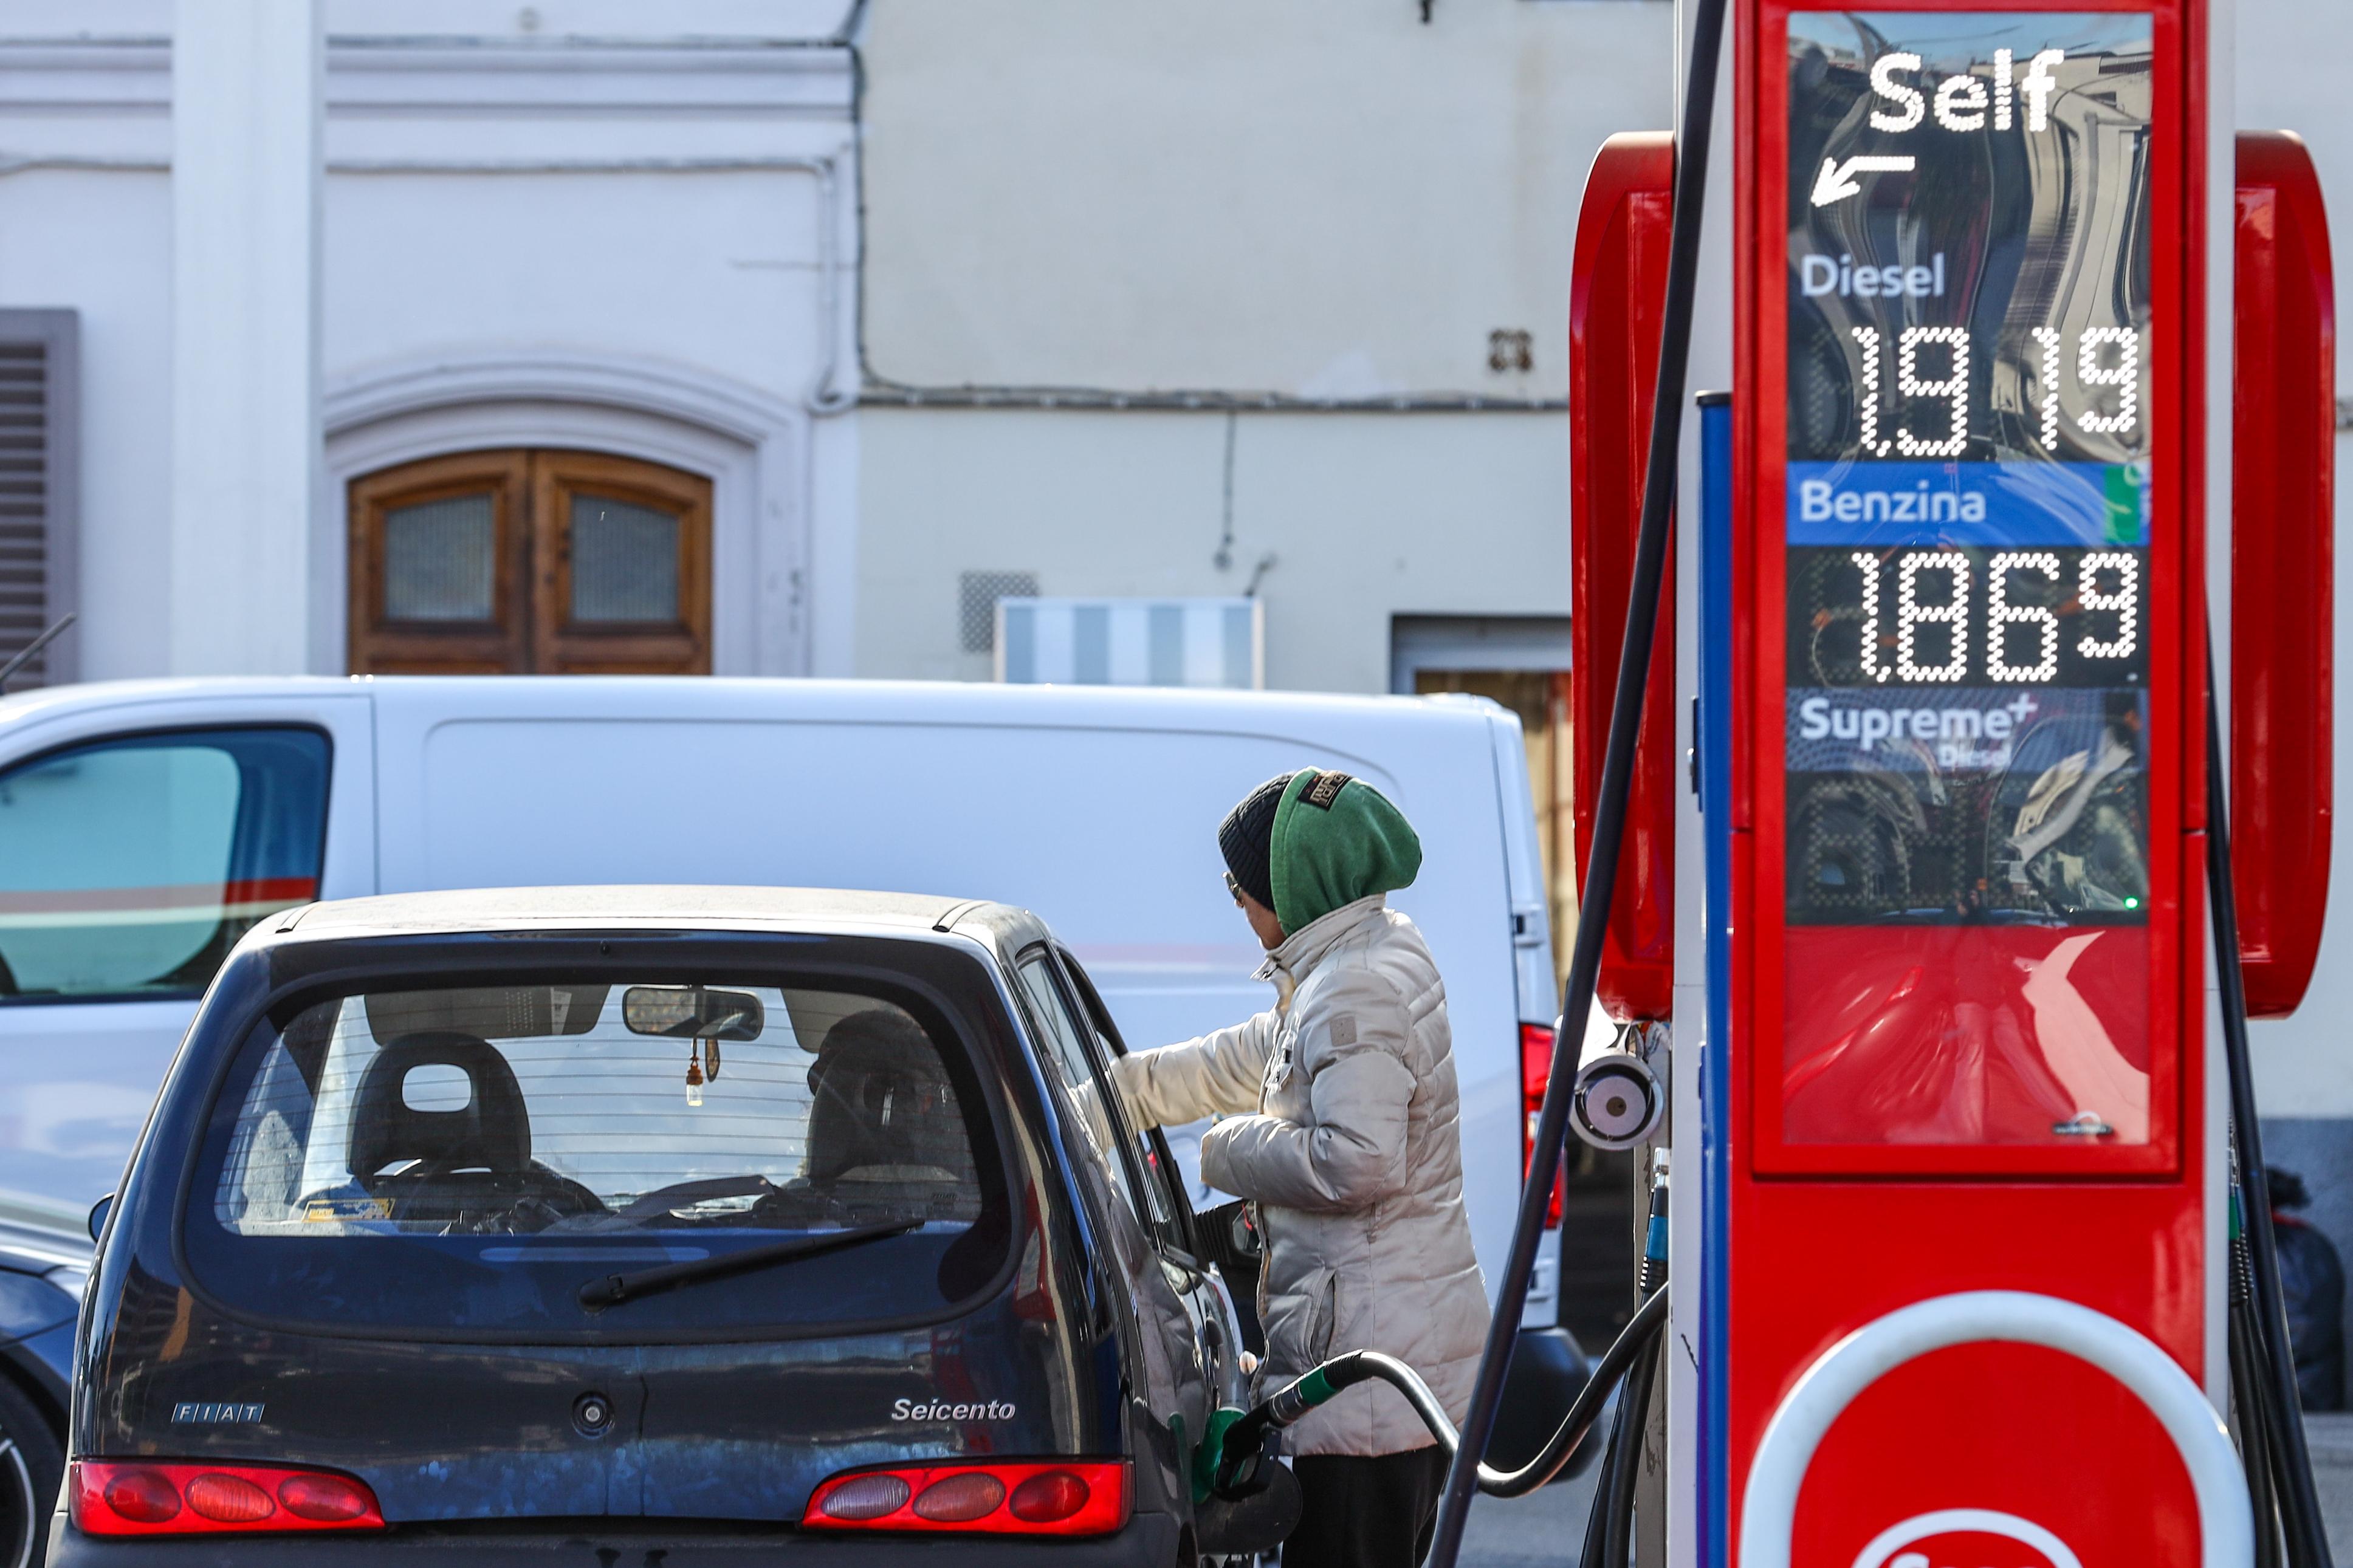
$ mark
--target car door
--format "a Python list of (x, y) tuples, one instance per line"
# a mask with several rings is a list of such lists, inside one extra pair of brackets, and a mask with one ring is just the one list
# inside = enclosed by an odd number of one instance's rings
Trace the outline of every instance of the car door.
[(244, 931), (279, 909), (374, 890), (373, 765), (365, 696), (291, 691), (286, 698), (226, 697), (74, 708), (0, 736), (0, 1201), (13, 1215), (79, 1231), (91, 1203), (115, 1187), (173, 1054), (214, 971)]
[(1137, 1401), (1171, 1489), (1180, 1495), (1188, 1485), (1192, 1454), (1215, 1406), (1214, 1366), (1202, 1333), (1204, 1275), (1201, 1266), (1170, 1238), (1166, 1192), (1144, 1163), (1075, 987), (1052, 948), (1040, 943), (1021, 952), (1016, 965), (1024, 996), (1044, 1039), (1069, 1107), (1113, 1197), (1106, 1218), (1114, 1265), (1127, 1282), (1126, 1295), (1134, 1309), (1129, 1355)]
[[(1124, 1103), (1116, 1106), (1154, 1215), (1153, 1226), (1163, 1254), (1186, 1282), (1179, 1289), (1196, 1320), (1198, 1339), (1203, 1349), (1214, 1403), (1242, 1405), (1248, 1402), (1248, 1377), (1239, 1363), (1244, 1342), (1230, 1285), (1211, 1267), (1198, 1230), (1202, 1222), (1186, 1197), (1184, 1173), (1162, 1129), (1136, 1130), (1128, 1126)], [(1072, 953), (1058, 944), (1054, 953), (1107, 1073), (1110, 1061), (1128, 1052), (1098, 989)]]

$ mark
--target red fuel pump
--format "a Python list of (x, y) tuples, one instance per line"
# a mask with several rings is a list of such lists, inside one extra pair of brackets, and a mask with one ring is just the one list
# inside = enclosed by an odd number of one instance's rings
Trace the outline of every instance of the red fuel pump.
[[(2330, 1562), (2300, 1436), (2264, 1196), (2244, 1019), (2294, 1009), (2316, 956), (2329, 847), (2334, 301), (2319, 186), (2293, 137), (2242, 139), (2234, 218), (2213, 197), (2206, 46), (2230, 21), (2213, 0), (1951, 8), (1920, 0), (1850, 12), (1786, 0), (1694, 0), (1678, 138), (1615, 137), (1597, 161), (1579, 222), (1570, 321), (1580, 866), (1587, 911), (1565, 991), (1568, 1015), (1672, 1013), (1673, 1118), (1618, 1138), (1675, 1152), (1676, 1204), (1656, 1157), (1642, 1307), (1595, 1378), (1627, 1377), (1583, 1562), (1622, 1563), (1637, 1495), (1660, 1473), (1642, 1407), (1664, 1366), (1664, 1560), (1675, 1568), (1784, 1568), (1798, 1557), (1864, 1568), (2083, 1567), (2088, 1562)], [(1471, 1494), (1524, 1485), (1470, 1462), (1489, 1430), (1510, 1329), (1493, 1336), (1440, 1509), (1433, 1562), (1451, 1564)], [(2236, 271), (2235, 363), (2214, 363), (2210, 278)], [(1569, 1120), (1559, 1057), (1532, 1139), (1538, 1173)], [(1545, 1210), (1541, 1174), (1525, 1196), (1503, 1289), (1518, 1289)], [(1708, 155), (1725, 11), (1735, 60), (1725, 161)], [(1697, 442), (1678, 446), (1686, 355), (1727, 393), (1703, 394)], [(2211, 634), (2230, 652), (2230, 756), (2216, 745)], [(1701, 220), (1711, 180), (1732, 198), (1729, 251), (1708, 251)], [(1601, 1404), (1590, 1390), (1554, 1442), (1564, 1453)], [(2235, 433), (2232, 516), (2209, 512)], [(1672, 765), (1689, 703), (1689, 794)], [(2224, 969), (2206, 972), (2208, 889)], [(1689, 533), (1670, 566), (1671, 500)]]
[(2203, 93), (2185, 4), (2132, 12), (1827, 13), (1754, 0), (1738, 13), (1745, 103), (1736, 148), (1736, 384), (1732, 519), (1731, 1088), (1724, 1388), (1730, 1536), (1744, 1564), (1983, 1550), (2174, 1562), (2204, 1533), (2249, 1530), (2235, 1455), (2201, 1392), (2220, 1342), (2221, 1268), (2208, 1117), (2199, 880), (2203, 868)]

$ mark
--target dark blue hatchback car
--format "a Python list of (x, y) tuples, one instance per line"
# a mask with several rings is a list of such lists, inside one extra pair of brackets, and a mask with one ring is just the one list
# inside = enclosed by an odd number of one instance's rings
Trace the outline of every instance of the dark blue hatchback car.
[(47, 1542), (52, 1564), (575, 1561), (594, 1568), (783, 1557), (1171, 1563), (1258, 1545), (1218, 1500), (1195, 1501), (1193, 1456), (1218, 1407), (1245, 1399), (1234, 1302), (1204, 1252), (1158, 1133), (1136, 1134), (1103, 1081), (1117, 1035), (1084, 973), (1031, 914), (987, 902), (818, 891), (627, 888), (414, 895), (311, 906), (264, 922), (231, 955), (202, 1005), (106, 1223), (80, 1330), (67, 1483)]

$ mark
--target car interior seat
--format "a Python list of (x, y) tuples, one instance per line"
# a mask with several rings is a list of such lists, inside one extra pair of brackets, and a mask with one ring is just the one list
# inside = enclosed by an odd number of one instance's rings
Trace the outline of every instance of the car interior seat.
[(812, 1093), (806, 1171), (809, 1179), (852, 1210), (968, 1219), (978, 1214), (979, 1199), (973, 1151), (955, 1090), (933, 1042), (913, 1020), (895, 1008), (879, 1007), (850, 1016), (828, 1030), (808, 1075)]
[[(371, 1195), (392, 1205), (390, 1217), (401, 1223), (491, 1232), (533, 1232), (571, 1215), (601, 1213), (606, 1206), (592, 1190), (534, 1160), (527, 1104), (513, 1069), (500, 1052), (482, 1039), (461, 1032), (436, 1030), (404, 1035), (385, 1047), (364, 1072), (354, 1103), (349, 1169)], [(468, 1100), (454, 1109), (420, 1109), (409, 1103), (406, 1089), (411, 1072), (429, 1065), (455, 1068), (468, 1081)]]
[[(402, 1036), (379, 1051), (364, 1073), (353, 1107), (350, 1170), (363, 1184), (374, 1183), (390, 1165), (403, 1165), (403, 1173), (440, 1174), (478, 1171), (494, 1174), (519, 1173), (531, 1169), (531, 1135), (526, 1105), (515, 1074), (501, 1054), (480, 1038), (455, 1032), (429, 1031)], [(411, 1071), (428, 1066), (450, 1067), (466, 1077), (470, 1091), (466, 1104), (450, 1110), (421, 1110), (409, 1103), (405, 1090)]]

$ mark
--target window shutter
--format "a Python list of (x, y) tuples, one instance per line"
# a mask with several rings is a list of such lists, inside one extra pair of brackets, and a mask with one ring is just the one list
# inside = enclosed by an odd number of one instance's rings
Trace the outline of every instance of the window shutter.
[[(0, 665), (38, 637), (40, 631), (79, 605), (79, 413), (78, 313), (70, 309), (0, 309)], [(65, 683), (78, 678), (79, 626), (47, 645), (9, 680), (10, 690)]]

